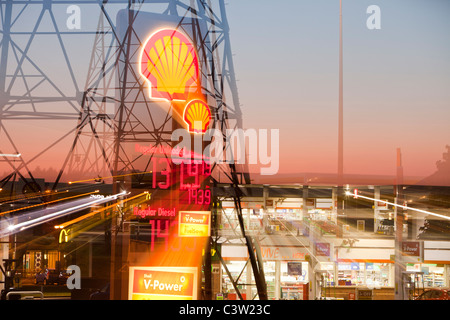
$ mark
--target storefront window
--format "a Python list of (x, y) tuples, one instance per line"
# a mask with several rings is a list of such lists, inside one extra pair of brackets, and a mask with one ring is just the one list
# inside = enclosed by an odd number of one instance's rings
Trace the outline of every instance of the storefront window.
[(432, 264), (407, 264), (407, 271), (418, 271), (423, 272), (423, 283), (424, 287), (445, 287), (445, 280), (444, 269), (445, 271), (444, 265)]
[(364, 272), (365, 268), (364, 263), (360, 263), (354, 262), (356, 263), (338, 263), (338, 285), (364, 285)]
[(273, 301), (276, 297), (276, 262), (274, 261), (267, 261), (263, 264), (264, 268), (264, 272), (267, 288), (268, 299)]
[(335, 286), (335, 278), (334, 263), (327, 263), (321, 262), (320, 265), (320, 270), (324, 271), (323, 272), (324, 280), (327, 282), (325, 283), (327, 287)]
[(388, 263), (366, 263), (365, 268), (366, 266), (366, 286), (371, 287), (377, 288), (383, 286), (389, 286), (389, 279), (390, 269)]
[[(231, 275), (234, 281), (238, 280), (237, 283), (237, 287), (241, 294), (245, 294), (246, 286), (241, 284), (246, 283), (246, 261), (228, 261), (227, 264), (227, 268)], [(225, 272), (222, 273), (226, 276), (223, 277), (222, 290), (225, 294), (229, 295), (232, 300), (236, 299), (236, 291), (232, 283), (231, 279), (227, 276)]]
[(356, 262), (352, 263), (338, 263), (338, 285), (345, 285), (366, 286), (370, 287), (377, 288), (385, 286), (389, 286), (390, 268), (390, 263), (361, 263)]
[[(291, 283), (308, 282), (308, 266), (307, 262), (283, 262), (285, 261), (281, 262), (281, 279), (280, 279), (282, 283)], [(288, 271), (288, 265), (291, 266), (295, 264), (299, 264), (301, 269), (301, 274), (297, 275), (295, 271), (293, 271), (294, 267), (290, 267)]]
[(304, 296), (304, 289), (303, 285), (308, 282), (308, 263), (306, 262), (294, 261), (296, 262), (286, 262), (282, 261), (280, 267), (280, 278), (281, 294), (280, 298), (284, 300), (302, 300)]

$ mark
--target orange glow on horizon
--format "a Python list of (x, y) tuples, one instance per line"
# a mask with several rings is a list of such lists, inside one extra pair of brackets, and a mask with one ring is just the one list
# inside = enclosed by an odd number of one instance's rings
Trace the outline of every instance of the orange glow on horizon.
[(70, 184), (86, 182), (101, 180), (103, 180), (113, 178), (123, 177), (135, 175), (145, 174), (152, 173), (152, 171), (149, 171), (145, 172), (140, 172), (127, 174), (119, 175), (112, 176), (100, 177), (89, 179), (74, 181), (69, 181), (68, 183)]

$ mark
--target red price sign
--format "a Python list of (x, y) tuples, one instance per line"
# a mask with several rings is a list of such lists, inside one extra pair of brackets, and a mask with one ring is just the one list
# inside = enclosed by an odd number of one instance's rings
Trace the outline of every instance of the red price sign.
[(211, 204), (211, 191), (207, 185), (206, 189), (190, 189), (188, 190), (189, 198), (188, 203), (191, 204), (203, 205), (207, 205)]

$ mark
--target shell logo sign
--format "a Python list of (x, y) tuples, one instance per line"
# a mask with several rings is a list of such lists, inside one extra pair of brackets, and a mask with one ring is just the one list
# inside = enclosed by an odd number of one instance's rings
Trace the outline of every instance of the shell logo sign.
[(210, 109), (205, 101), (205, 97), (200, 92), (199, 65), (199, 61), (196, 50), (188, 37), (177, 30), (173, 29), (164, 29), (156, 32), (151, 35), (144, 44), (140, 57), (139, 68), (140, 73), (149, 84), (149, 94), (151, 99), (162, 99), (170, 102), (173, 109), (179, 117), (183, 119), (189, 132), (203, 134), (207, 129), (210, 123), (211, 113)]
[(151, 96), (154, 98), (162, 98), (170, 101), (175, 100), (187, 100), (189, 88), (197, 82), (199, 73), (199, 68), (197, 56), (195, 49), (188, 39), (181, 33), (175, 30), (165, 29), (157, 32), (150, 36), (144, 46), (141, 58), (141, 74), (151, 82)]
[(129, 272), (129, 300), (197, 300), (197, 268), (193, 267), (130, 267)]
[(184, 120), (188, 125), (189, 132), (205, 133), (209, 125), (211, 114), (209, 108), (206, 103), (200, 100), (191, 100), (187, 105), (184, 111)]

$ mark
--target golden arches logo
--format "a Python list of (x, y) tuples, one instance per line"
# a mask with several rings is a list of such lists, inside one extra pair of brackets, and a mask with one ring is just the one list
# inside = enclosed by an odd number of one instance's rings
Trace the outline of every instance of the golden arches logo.
[(211, 113), (209, 107), (204, 101), (206, 100), (200, 92), (199, 65), (199, 60), (194, 46), (187, 36), (175, 29), (163, 29), (154, 33), (145, 41), (140, 55), (139, 68), (140, 73), (149, 83), (149, 91), (150, 98), (166, 100), (170, 102), (175, 114), (180, 122), (184, 121), (187, 125), (187, 131), (194, 133), (205, 133), (210, 123)]
[(59, 243), (65, 243), (69, 241), (69, 239), (70, 229), (63, 229), (60, 231), (59, 238)]

